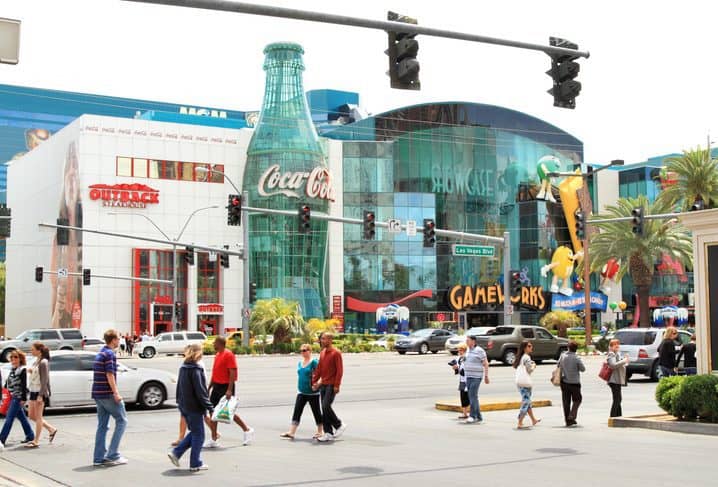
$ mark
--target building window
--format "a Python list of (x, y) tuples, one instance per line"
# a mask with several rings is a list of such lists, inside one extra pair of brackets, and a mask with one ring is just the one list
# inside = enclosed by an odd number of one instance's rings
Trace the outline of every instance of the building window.
[(117, 176), (132, 176), (132, 159), (125, 157), (117, 157)]
[[(171, 285), (164, 284), (135, 281), (133, 285), (133, 333), (138, 335), (148, 331), (155, 334), (172, 330), (173, 294)], [(173, 266), (173, 250), (145, 249), (133, 249), (134, 277), (168, 280), (172, 280)], [(177, 282), (178, 286), (177, 299), (182, 305), (179, 320), (181, 329), (187, 329), (187, 265), (182, 258), (183, 251), (178, 251)], [(154, 307), (153, 324), (150, 319), (150, 311)]]
[(199, 251), (196, 255), (198, 260), (197, 277), (197, 303), (220, 303), (219, 287), (220, 273), (219, 259), (215, 256), (214, 260), (209, 258), (209, 253)]
[[(142, 158), (134, 158), (117, 156), (116, 161), (116, 175), (121, 176), (141, 178), (217, 183), (224, 184), (224, 164), (219, 164), (198, 163), (188, 162), (155, 160)], [(206, 170), (197, 171), (200, 166)]]

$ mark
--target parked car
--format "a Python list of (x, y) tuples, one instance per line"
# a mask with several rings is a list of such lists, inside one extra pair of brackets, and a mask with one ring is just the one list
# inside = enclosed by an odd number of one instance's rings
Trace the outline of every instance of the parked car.
[(199, 332), (177, 331), (179, 332), (170, 332), (162, 333), (150, 340), (136, 343), (135, 348), (141, 358), (151, 358), (158, 354), (178, 354), (182, 353), (187, 345), (196, 344), (202, 345), (205, 341), (206, 337), (203, 333)]
[(402, 339), (407, 337), (399, 334), (385, 334), (376, 340), (369, 342), (370, 345), (384, 348), (388, 350), (392, 349), (397, 340)]
[(455, 335), (449, 331), (441, 329), (426, 328), (415, 331), (408, 336), (397, 340), (394, 346), (398, 353), (402, 355), (409, 351), (414, 351), (420, 354), (424, 354), (430, 351), (434, 353), (444, 349), (446, 341)]
[(51, 350), (81, 350), (83, 337), (80, 329), (68, 328), (66, 329), (32, 329), (21, 332), (15, 339), (0, 342), (0, 362), (7, 362), (10, 352), (14, 350), (20, 350), (26, 353), (30, 351), (32, 344), (37, 341), (41, 342)]
[(556, 337), (543, 327), (526, 325), (508, 325), (497, 327), (486, 335), (478, 336), (478, 344), (486, 351), (489, 361), (494, 360), (502, 361), (504, 364), (511, 365), (515, 358), (520, 345), (525, 339), (533, 343), (533, 349), (532, 358), (538, 363), (545, 359), (557, 360), (563, 352), (568, 350), (568, 339)]
[[(629, 378), (634, 374), (642, 374), (648, 377), (652, 380), (658, 380), (660, 377), (660, 370), (658, 364), (658, 347), (662, 341), (665, 328), (625, 328), (617, 331), (613, 337), (620, 341), (620, 352), (624, 354), (628, 354), (630, 360), (626, 368), (627, 378)], [(678, 339), (681, 345), (690, 342), (691, 332), (680, 329)], [(680, 349), (680, 345), (676, 345), (676, 353)]]
[[(76, 406), (90, 406), (95, 404), (91, 396), (91, 392), (93, 380), (93, 364), (96, 353), (88, 351), (67, 351), (63, 350), (51, 353), (50, 372), (50, 380), (52, 392), (50, 404), (50, 408), (58, 408)], [(142, 368), (132, 368), (118, 362), (117, 383), (120, 394), (128, 404), (136, 403), (147, 409), (157, 409), (167, 400), (174, 400), (176, 391), (176, 376), (161, 370)], [(10, 370), (10, 365), (4, 365), (2, 373), (5, 378)], [(28, 355), (28, 366), (34, 362), (34, 357)]]
[(446, 341), (445, 349), (454, 355), (458, 355), (458, 349), (459, 345), (466, 342), (466, 336), (475, 336), (484, 335), (490, 331), (496, 328), (492, 326), (484, 326), (482, 327), (474, 327), (467, 329), (463, 335), (456, 335), (452, 337)]
[(85, 351), (99, 352), (105, 345), (105, 341), (101, 339), (97, 338), (84, 338), (82, 341), (82, 349)]

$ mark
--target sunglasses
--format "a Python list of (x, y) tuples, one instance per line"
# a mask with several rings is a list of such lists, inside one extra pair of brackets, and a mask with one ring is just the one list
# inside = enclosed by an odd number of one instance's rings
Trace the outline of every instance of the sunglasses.
[(304, 352), (308, 352), (311, 350), (309, 349), (302, 349), (299, 351)]

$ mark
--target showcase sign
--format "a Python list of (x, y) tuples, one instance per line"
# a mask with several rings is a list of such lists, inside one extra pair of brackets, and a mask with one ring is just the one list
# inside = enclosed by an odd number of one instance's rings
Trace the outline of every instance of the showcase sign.
[(102, 205), (108, 207), (137, 208), (145, 208), (149, 204), (159, 204), (159, 191), (143, 184), (136, 183), (134, 184), (117, 184), (113, 185), (103, 184), (96, 184), (89, 186), (90, 189), (89, 196), (92, 201), (98, 200), (102, 201)]
[[(462, 311), (473, 308), (488, 305), (502, 305), (504, 301), (503, 287), (499, 284), (487, 286), (474, 286), (456, 285), (449, 289), (448, 294), (448, 303), (451, 308), (456, 311)], [(545, 310), (547, 302), (542, 286), (522, 286), (519, 294), (511, 296), (510, 300), (513, 305), (520, 306), (537, 310)]]
[(301, 198), (302, 191), (309, 198), (316, 199), (314, 198), (324, 199), (335, 202), (335, 190), (333, 186), (330, 172), (325, 167), (316, 167), (310, 172), (293, 172), (289, 171), (282, 173), (279, 164), (275, 164), (271, 166), (260, 176), (258, 186), (258, 195), (268, 197), (279, 195), (295, 198)]
[(456, 166), (450, 165), (444, 166), (437, 164), (433, 164), (431, 169), (432, 181), (431, 193), (493, 197), (496, 184), (495, 170), (485, 169), (477, 169), (472, 166)]

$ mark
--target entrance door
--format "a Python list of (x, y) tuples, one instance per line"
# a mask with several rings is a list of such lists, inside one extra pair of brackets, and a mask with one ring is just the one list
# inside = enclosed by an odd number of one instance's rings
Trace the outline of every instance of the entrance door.
[(208, 336), (217, 334), (219, 329), (218, 325), (219, 320), (217, 315), (198, 315), (197, 324), (198, 322), (198, 330)]

